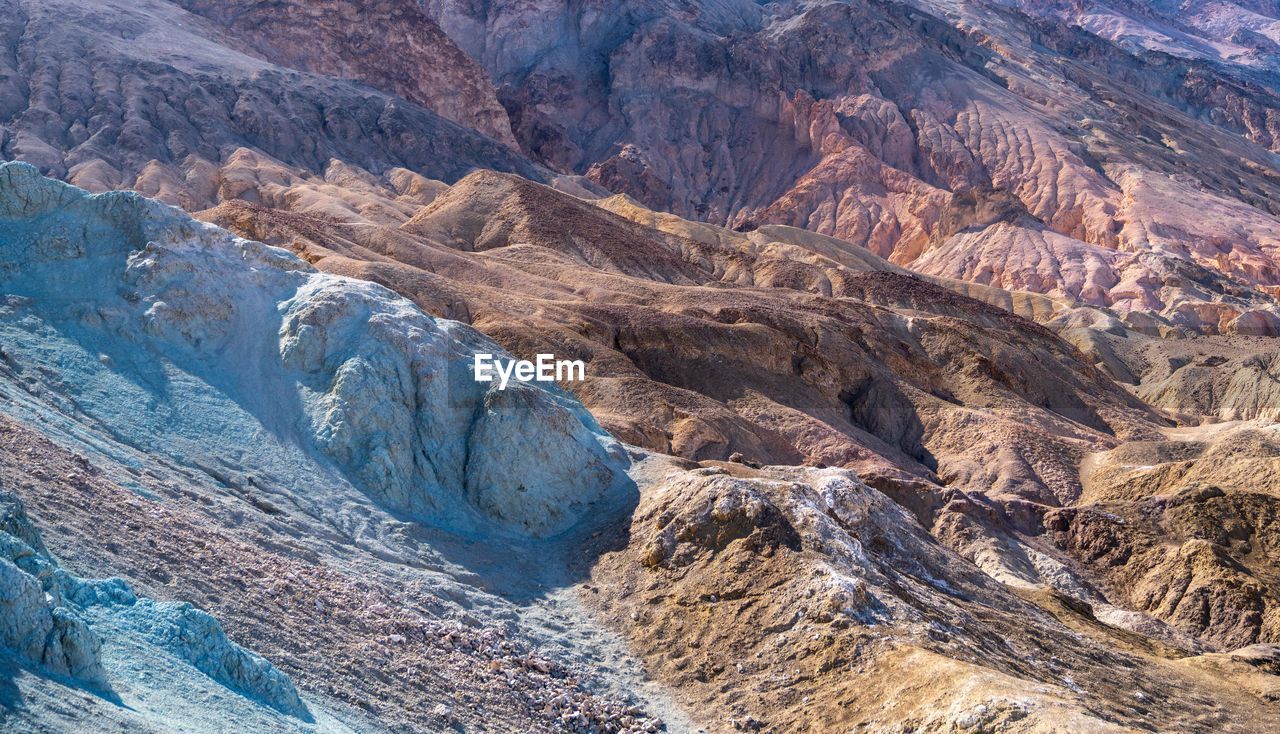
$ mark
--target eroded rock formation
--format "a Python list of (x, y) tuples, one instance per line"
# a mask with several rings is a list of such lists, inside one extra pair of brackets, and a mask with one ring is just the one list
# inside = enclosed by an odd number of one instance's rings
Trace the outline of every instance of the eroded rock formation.
[[(439, 86), (409, 88), (401, 77), (365, 79), (367, 75), (404, 69), (358, 54), (361, 40), (341, 35), (324, 44), (319, 27), (344, 17), (327, 9), (312, 18), (314, 25), (272, 24), (238, 15), (258, 33), (265, 53), (233, 31), (162, 0), (128, 3), (31, 2), (8, 0), (0, 9), (11, 21), (5, 24), (0, 120), (4, 157), (33, 163), (44, 172), (95, 191), (129, 188), (193, 209), (216, 203), (218, 186), (210, 174), (234, 151), (246, 145), (298, 166), (319, 170), (333, 157), (379, 172), (402, 165), (435, 178), (455, 179), (477, 165), (541, 176), (538, 168), (489, 133), (501, 136), (502, 122), (485, 81), (468, 73), (467, 63), (445, 38), (415, 35), (408, 48), (386, 49), (406, 61), (427, 56), (448, 81), (448, 91)], [(303, 43), (289, 28), (309, 35), (311, 51), (333, 47), (337, 56), (318, 56), (306, 63), (289, 50), (288, 42)], [(430, 20), (396, 16), (426, 34)], [(384, 90), (359, 83), (361, 79), (382, 84)]]
[[(892, 261), (1006, 288), (1034, 290), (1149, 313), (1208, 332), (1233, 331), (1232, 322), (1246, 312), (1280, 313), (1267, 288), (1277, 285), (1274, 206), (1277, 181), (1271, 159), (1276, 58), (1266, 34), (1275, 9), (1197, 5), (1194, 13), (1130, 3), (1090, 4), (964, 2), (868, 3), (707, 3), (676, 7), (662, 0), (570, 6), (536, 2), (475, 4), (438, 0), (425, 3), (432, 16), (495, 79), (524, 150), (554, 166), (584, 174), (655, 209), (741, 228), (772, 222), (808, 228), (859, 244)], [(1247, 41), (1214, 38), (1227, 32), (1250, 34)], [(1088, 278), (1077, 270), (1091, 261)]]
[[(322, 202), (302, 203), (292, 215), (233, 203), (205, 213), (211, 220), (252, 237), (293, 248), (320, 268), (386, 283), (428, 310), (470, 322), (525, 358), (548, 352), (586, 360), (590, 379), (570, 386), (611, 432), (639, 446), (696, 459), (724, 459), (736, 452), (765, 463), (823, 462), (890, 476), (909, 475), (975, 489), (1067, 502), (1078, 492), (1071, 476), (1083, 446), (1109, 446), (1117, 436), (1141, 435), (1155, 418), (1045, 329), (917, 278), (845, 242), (775, 226), (747, 235), (656, 214), (619, 198), (591, 203), (515, 177), (477, 172), (447, 190), (400, 227), (334, 223), (308, 213), (329, 208)], [(972, 462), (975, 443), (1002, 457), (998, 462)]]
[[(744, 234), (652, 211), (623, 196), (584, 200), (512, 177), (480, 172), (434, 194), (431, 203), (396, 228), (398, 194), (389, 184), (365, 191), (364, 222), (334, 223), (323, 216), (342, 196), (290, 197), (274, 211), (233, 201), (203, 215), (247, 235), (291, 247), (317, 266), (382, 282), (438, 313), (470, 321), (522, 356), (549, 350), (587, 359), (589, 380), (568, 385), (609, 429), (630, 442), (754, 477), (745, 465), (707, 463), (707, 459), (848, 466), (901, 505), (955, 553), (1074, 629), (1121, 629), (1187, 653), (1214, 653), (1274, 639), (1266, 620), (1278, 609), (1259, 580), (1270, 562), (1245, 567), (1250, 549), (1187, 531), (1185, 564), (1131, 522), (1100, 494), (1098, 474), (1077, 469), (1139, 446), (1178, 453), (1168, 421), (1111, 382), (1106, 373), (1140, 374), (1141, 361), (1116, 343), (1163, 345), (1167, 340), (1142, 334), (1105, 307), (934, 278), (932, 282), (835, 238), (773, 225)], [(830, 557), (771, 491), (698, 478), (673, 476), (637, 510), (627, 550), (600, 567), (592, 596), (621, 588), (623, 605), (608, 614), (694, 706), (733, 712), (738, 724), (769, 711), (780, 731), (808, 720), (845, 720), (835, 713), (812, 714), (815, 699), (777, 715), (789, 697), (753, 705), (712, 693), (722, 676), (743, 677), (713, 662), (718, 651), (764, 644), (758, 631), (791, 614), (784, 579), (812, 576), (799, 559)], [(692, 600), (672, 586), (655, 608), (655, 586), (688, 577), (744, 621), (718, 620), (702, 633), (683, 623)], [(1134, 511), (1164, 502), (1178, 487), (1142, 487), (1124, 479)], [(1069, 704), (1055, 698), (1040, 703), (1047, 726), (1086, 726)], [(1038, 319), (1087, 348), (1079, 353), (1050, 331), (960, 294), (967, 292)], [(873, 675), (893, 676), (899, 655), (954, 655), (927, 647), (880, 658)], [(775, 578), (780, 586), (736, 596), (743, 568), (752, 579)], [(315, 178), (296, 170), (284, 177), (297, 191), (315, 191)], [(1114, 664), (1088, 651), (1070, 665), (1078, 670)], [(1213, 528), (1210, 508), (1193, 508), (1181, 520)], [(809, 684), (813, 697), (837, 696), (835, 682)], [(671, 647), (691, 634), (700, 642), (686, 657)], [(1115, 566), (1092, 555), (1099, 549), (1123, 555)], [(1239, 391), (1204, 390), (1232, 402)], [(1265, 462), (1257, 446), (1236, 450)], [(1200, 599), (1218, 612), (1200, 619)]]
[[(820, 3), (520, 2), (40, 3), (12, 0), (0, 56), (2, 152), (96, 191), (134, 187), (233, 231), (234, 235), (133, 194), (88, 195), (13, 164), (0, 168), (0, 480), (33, 510), (0, 514), (0, 671), (29, 706), (2, 713), (17, 729), (71, 729), (90, 717), (108, 727), (294, 731), (515, 730), (527, 731), (1072, 730), (1265, 731), (1276, 717), (1275, 464), (1277, 277), (1273, 8), (1264, 3)], [(479, 387), (468, 372), (474, 352), (582, 358), (589, 378), (562, 386)]]

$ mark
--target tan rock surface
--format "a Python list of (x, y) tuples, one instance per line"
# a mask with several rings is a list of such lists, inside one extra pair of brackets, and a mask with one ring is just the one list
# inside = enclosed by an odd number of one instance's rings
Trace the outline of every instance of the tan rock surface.
[(1135, 609), (1147, 612), (1222, 652), (1275, 639), (1280, 632), (1280, 598), (1276, 594), (1278, 488), (1280, 484), (1280, 446), (1270, 420), (1169, 430), (1169, 441), (1135, 442), (1088, 458), (1081, 470), (1086, 490), (1079, 507), (1050, 511), (1043, 520), (1053, 540), (1098, 573), (1114, 598)]
[(1015, 732), (1244, 731), (1267, 727), (1274, 677), (1240, 662), (1227, 676), (1211, 667), (1228, 663), (1180, 661), (1180, 652), (1099, 622), (1090, 606), (1049, 592), (1028, 593), (1026, 600), (939, 548), (909, 514), (841, 471), (749, 468), (712, 463), (698, 469), (650, 468), (669, 475), (658, 490), (644, 494), (630, 525), (631, 540), (627, 549), (605, 554), (595, 568), (583, 597), (627, 634), (655, 676), (672, 682), (691, 708), (703, 712), (707, 731), (817, 732), (830, 730), (956, 732), (1009, 731)]

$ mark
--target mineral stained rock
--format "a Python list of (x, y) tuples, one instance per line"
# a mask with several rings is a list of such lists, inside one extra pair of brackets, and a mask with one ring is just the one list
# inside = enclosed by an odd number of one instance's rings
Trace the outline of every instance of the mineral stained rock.
[[(242, 234), (292, 248), (319, 268), (382, 282), (434, 313), (468, 321), (523, 358), (549, 352), (586, 360), (588, 380), (568, 385), (605, 427), (632, 444), (693, 459), (723, 459), (735, 452), (763, 463), (809, 462), (854, 468), (869, 475), (936, 480), (958, 487), (1066, 502), (1078, 492), (1073, 467), (1085, 446), (1110, 447), (1117, 436), (1143, 435), (1161, 420), (1079, 357), (1075, 349), (1038, 326), (919, 278), (847, 242), (777, 225), (746, 234), (660, 215), (619, 197), (589, 202), (516, 177), (477, 171), (448, 189), (398, 227), (376, 224), (396, 216), (390, 202), (367, 221), (336, 225), (323, 217), (333, 203), (306, 197), (272, 210), (230, 203), (201, 215)], [(988, 447), (999, 461), (973, 462), (974, 446)], [(291, 178), (297, 191), (312, 185), (300, 171)], [(380, 200), (389, 202), (395, 192), (383, 184)]]
[(293, 717), (310, 720), (311, 715), (290, 680), (261, 657), (231, 642), (215, 618), (186, 604), (175, 604), (137, 598), (127, 584), (119, 579), (93, 581), (76, 578), (60, 568), (47, 551), (18, 498), (8, 493), (0, 496), (3, 517), (0, 526), (0, 654), (8, 652), (43, 670), (64, 676), (95, 689), (110, 692), (116, 670), (105, 667), (99, 634), (120, 635), (130, 634), (174, 654), (204, 674), (244, 696)]
[[(0, 684), (0, 729), (35, 730), (363, 732), (954, 731), (1270, 731), (1277, 717), (1277, 362), (1277, 9), (1268, 3), (948, 2), (456, 2), (0, 1), (0, 153), (32, 163), (0, 166)], [(588, 379), (556, 385), (477, 385), (469, 371), (474, 353), (583, 359)]]
[[(471, 328), (431, 318), (380, 286), (319, 273), (289, 254), (187, 219), (181, 212), (133, 194), (111, 193), (93, 197), (68, 185), (41, 178), (32, 166), (14, 163), (0, 167), (0, 215), (10, 226), (0, 237), (4, 287), (15, 307), (45, 328), (70, 329), (76, 340), (64, 345), (70, 370), (102, 391), (80, 399), (80, 409), (101, 420), (130, 415), (148, 403), (148, 382), (205, 402), (215, 394), (229, 403), (217, 429), (228, 443), (256, 433), (267, 434), (260, 449), (290, 463), (310, 449), (324, 453), (347, 479), (394, 510), (463, 530), (492, 519), (518, 533), (545, 534), (567, 529), (622, 479), (626, 457), (589, 414), (554, 388), (519, 383), (502, 392), (473, 380), (471, 354), (503, 351)], [(144, 415), (129, 420), (164, 428), (170, 448), (198, 453), (211, 414)], [(9, 353), (56, 348), (39, 344), (39, 329), (19, 327)], [(530, 428), (557, 425), (557, 433)]]
[[(87, 719), (140, 730), (385, 731), (498, 721), (527, 731), (558, 731), (567, 720), (634, 733), (657, 731), (661, 721), (636, 700), (643, 689), (632, 673), (550, 660), (535, 649), (555, 622), (518, 622), (534, 590), (563, 586), (574, 545), (636, 501), (630, 452), (601, 429), (584, 407), (554, 385), (518, 383), (503, 389), (475, 382), (468, 370), (477, 350), (505, 356), (501, 347), (466, 325), (431, 317), (382, 286), (318, 271), (285, 251), (243, 239), (134, 193), (88, 194), (19, 163), (0, 165), (0, 280), (3, 284), (4, 482), (59, 522), (53, 549), (86, 573), (123, 568), (132, 581), (80, 582), (56, 566), (24, 513), (6, 501), (0, 527), (13, 561), (0, 559), (0, 664), (28, 705), (0, 707), (7, 727), (76, 730)], [(618, 645), (584, 613), (578, 619), (594, 651)], [(439, 709), (441, 703), (484, 695), (487, 708)], [(229, 640), (250, 641), (284, 666), (278, 669)], [(205, 608), (234, 620), (226, 633)], [(589, 689), (585, 675), (604, 680)]]
[[(870, 653), (854, 631), (869, 624), (912, 625), (890, 612), (896, 581), (863, 575), (868, 562), (844, 559), (835, 575), (862, 580), (846, 591), (846, 617), (815, 612), (812, 631), (772, 643), (769, 636), (826, 592), (803, 584), (854, 538), (872, 565), (907, 539), (874, 540), (855, 512), (841, 533), (792, 504), (828, 485), (865, 487), (863, 499), (899, 518), (885, 525), (920, 523), (938, 542), (940, 568), (921, 574), (988, 608), (969, 615), (914, 596), (904, 609), (932, 609), (940, 626), (961, 615), (971, 633), (981, 617), (996, 638), (1020, 639), (1034, 615), (1050, 614), (1032, 636), (1051, 641), (1062, 629), (1119, 630), (1247, 678), (1257, 690), (1272, 690), (1264, 680), (1211, 656), (1274, 638), (1270, 620), (1280, 605), (1264, 583), (1271, 561), (1250, 559), (1253, 545), (1206, 536), (1221, 509), (1261, 539), (1272, 478), (1264, 472), (1223, 508), (1191, 505), (1183, 517), (1187, 558), (1169, 553), (1146, 517), (1182, 485), (1190, 456), (1172, 422), (1107, 377), (1121, 371), (1157, 384), (1142, 355), (1182, 343), (1144, 334), (1108, 307), (917, 275), (839, 239), (774, 224), (745, 234), (647, 209), (625, 196), (584, 200), (514, 177), (480, 171), (433, 193), (430, 203), (406, 220), (395, 186), (362, 177), (360, 219), (336, 224), (323, 214), (348, 200), (312, 175), (258, 160), (255, 170), (273, 166), (273, 208), (232, 201), (201, 215), (241, 233), (292, 248), (319, 268), (384, 282), (430, 311), (468, 320), (523, 357), (550, 350), (588, 360), (588, 380), (567, 385), (609, 429), (637, 445), (701, 461), (700, 470), (631, 470), (642, 491), (625, 547), (594, 566), (590, 599), (688, 705), (781, 731), (856, 719), (819, 703), (840, 700), (844, 664), (861, 659), (859, 690), (885, 691), (913, 665), (955, 665), (956, 653), (931, 646), (950, 635), (935, 629), (921, 649)], [(1073, 683), (1027, 710), (988, 701), (980, 712), (964, 694), (947, 692), (897, 716), (947, 723), (1027, 718), (1028, 731), (1101, 727), (1069, 701), (1115, 698), (1113, 691), (1076, 688), (1118, 665), (1169, 678), (1117, 684), (1150, 692), (1175, 679), (1194, 688), (1201, 669), (1153, 672), (1151, 659), (1119, 661), (1092, 647), (1065, 663), (1060, 642), (1049, 644)], [(824, 672), (794, 703), (784, 691), (753, 705), (733, 699), (747, 670), (771, 680), (813, 633), (820, 637), (801, 657), (847, 642), (856, 653), (812, 660)], [(985, 690), (1025, 689), (1018, 661), (1033, 653), (985, 651), (983, 669), (947, 668)], [(1223, 427), (1243, 477), (1269, 460), (1270, 448), (1249, 438), (1256, 425)], [(1203, 385), (1205, 408), (1241, 399), (1225, 373)], [(1200, 706), (1181, 707), (1161, 699), (1167, 726), (1197, 728)], [(802, 461), (844, 468), (804, 473), (749, 469), (750, 465)], [(1125, 494), (1103, 489), (1136, 471), (1171, 477), (1169, 485), (1123, 484)], [(758, 650), (765, 663), (724, 666), (723, 650)], [(978, 590), (961, 592), (960, 567), (984, 571)], [(726, 613), (693, 625), (688, 610), (706, 603)], [(914, 569), (931, 552), (918, 548), (889, 566)], [(963, 295), (968, 293), (1042, 321), (1048, 329)], [(1183, 346), (1201, 350), (1237, 337), (1197, 337)], [(1226, 448), (1204, 454), (1197, 476), (1226, 456)], [(1153, 451), (1163, 458), (1124, 461), (1128, 451)], [(1214, 725), (1234, 726), (1249, 717), (1231, 713)]]
[[(1057, 294), (1147, 313), (1202, 331), (1233, 331), (1232, 321), (1249, 311), (1280, 314), (1267, 289), (1280, 284), (1276, 261), (1276, 83), (1275, 8), (1267, 3), (1081, 3), (918, 0), (914, 2), (674, 3), (658, 0), (578, 4), (427, 0), (428, 14), (493, 77), (521, 144), (531, 155), (563, 170), (585, 174), (614, 192), (630, 194), (651, 208), (738, 228), (781, 222), (852, 241), (896, 262), (1004, 288)], [(1209, 270), (1190, 278), (1170, 275), (1193, 265)]]

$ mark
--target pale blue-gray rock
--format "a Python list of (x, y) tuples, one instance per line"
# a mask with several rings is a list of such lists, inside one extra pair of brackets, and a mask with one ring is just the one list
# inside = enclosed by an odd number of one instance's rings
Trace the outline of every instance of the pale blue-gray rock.
[(94, 690), (110, 690), (110, 677), (101, 659), (101, 644), (95, 625), (109, 630), (113, 634), (130, 634), (189, 663), (200, 672), (240, 694), (289, 715), (308, 720), (312, 717), (291, 681), (264, 658), (231, 642), (216, 619), (189, 604), (139, 599), (121, 579), (82, 580), (63, 571), (45, 549), (39, 535), (19, 501), (10, 494), (0, 492), (0, 653), (6, 651), (43, 671), (72, 679)]
[(242, 239), (130, 192), (90, 195), (17, 163), (0, 167), (0, 285), (11, 316), (0, 326), (12, 354), (41, 364), (56, 363), (63, 383), (76, 385), (76, 408), (96, 420), (116, 426), (141, 448), (190, 459), (201, 465), (242, 462), (243, 446), (254, 446), (253, 462), (268, 478), (287, 486), (347, 482), (388, 509), (453, 532), (497, 531), (532, 536), (554, 535), (575, 525), (595, 503), (607, 500), (626, 485), (627, 455), (578, 402), (551, 385), (476, 383), (470, 367), (475, 352), (506, 354), (491, 340), (463, 324), (434, 318), (382, 286), (318, 272), (286, 251)]

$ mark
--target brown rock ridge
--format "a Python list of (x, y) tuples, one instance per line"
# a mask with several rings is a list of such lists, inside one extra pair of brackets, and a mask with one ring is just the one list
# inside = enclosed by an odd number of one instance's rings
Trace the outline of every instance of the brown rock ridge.
[(509, 121), (483, 68), (460, 50), (422, 10), (417, 0), (383, 0), (379, 2), (331, 2), (297, 1), (269, 3), (180, 0), (175, 4), (226, 27), (230, 34), (279, 66), (357, 81), (403, 98), (515, 148), (516, 144)]
[(1169, 430), (1168, 441), (1136, 442), (1088, 458), (1081, 470), (1086, 490), (1079, 507), (1050, 511), (1043, 521), (1051, 539), (1096, 572), (1113, 599), (1122, 601), (1125, 607), (1147, 612), (1215, 649), (1228, 650), (1275, 640), (1280, 633), (1280, 596), (1276, 592), (1280, 506), (1280, 476), (1277, 472), (1280, 447), (1270, 420)]
[(1280, 382), (1277, 378), (1277, 359), (1280, 353), (1273, 337), (1232, 335), (1165, 339), (1154, 338), (1126, 330), (1067, 329), (1063, 337), (1076, 342), (1120, 381), (1146, 402), (1181, 418), (1188, 423), (1249, 420), (1280, 420)]
[[(1073, 468), (1086, 446), (1112, 446), (1118, 437), (1145, 435), (1157, 419), (1046, 330), (1004, 312), (919, 280), (849, 244), (788, 228), (771, 228), (747, 235), (651, 213), (617, 198), (593, 204), (520, 179), (482, 171), (446, 190), (399, 228), (342, 222), (301, 212), (271, 211), (230, 202), (203, 215), (250, 237), (289, 246), (320, 267), (390, 285), (434, 313), (469, 321), (520, 356), (548, 352), (587, 360), (589, 380), (565, 386), (576, 392), (607, 428), (636, 445), (695, 459), (724, 459), (735, 452), (762, 463), (808, 462), (852, 467), (871, 476), (904, 477), (1058, 504), (1078, 494)], [(602, 209), (610, 207), (643, 221), (661, 222), (656, 230)], [(994, 460), (973, 461), (986, 450)]]
[(408, 3), (383, 3), (377, 24), (350, 23), (354, 3), (341, 12), (312, 3), (227, 5), (199, 4), (214, 17), (245, 24), (230, 28), (161, 0), (79, 2), (2, 0), (0, 10), (10, 20), (0, 33), (0, 151), (5, 159), (27, 160), (45, 173), (95, 191), (129, 188), (192, 210), (212, 206), (221, 196), (213, 177), (231, 154), (246, 148), (318, 174), (335, 158), (381, 176), (396, 168), (437, 179), (455, 180), (478, 165), (541, 178), (547, 173), (514, 150), (484, 74)]

